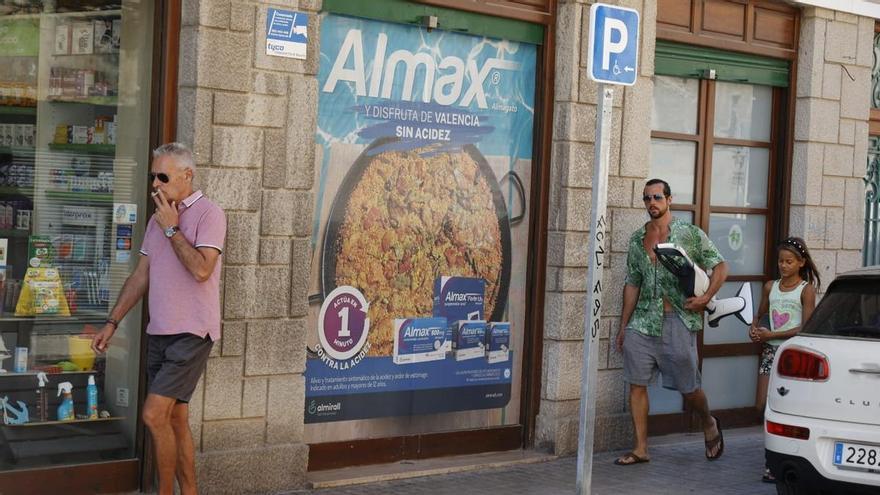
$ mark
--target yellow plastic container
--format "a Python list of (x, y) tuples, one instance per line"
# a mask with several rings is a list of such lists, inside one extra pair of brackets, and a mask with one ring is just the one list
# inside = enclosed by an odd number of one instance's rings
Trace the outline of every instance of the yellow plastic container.
[(73, 335), (68, 337), (68, 345), (70, 358), (69, 360), (79, 367), (83, 371), (87, 371), (92, 370), (96, 356), (94, 351), (91, 348), (92, 339), (89, 337), (82, 337), (78, 335)]

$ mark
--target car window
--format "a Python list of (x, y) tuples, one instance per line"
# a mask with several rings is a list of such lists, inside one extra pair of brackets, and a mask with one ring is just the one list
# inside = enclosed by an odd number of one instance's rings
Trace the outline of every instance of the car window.
[(816, 335), (862, 338), (880, 340), (880, 281), (875, 278), (865, 278), (861, 279), (845, 279), (836, 281), (823, 298), (810, 319), (804, 326), (802, 333)]

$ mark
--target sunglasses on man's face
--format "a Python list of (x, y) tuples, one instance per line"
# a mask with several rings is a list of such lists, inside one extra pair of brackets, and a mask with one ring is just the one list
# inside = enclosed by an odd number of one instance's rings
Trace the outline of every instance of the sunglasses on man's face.
[(152, 183), (154, 181), (158, 178), (159, 181), (163, 183), (168, 183), (170, 179), (168, 175), (164, 173), (149, 173), (150, 182)]
[(652, 199), (656, 201), (661, 201), (665, 199), (665, 196), (661, 194), (654, 194), (652, 195), (644, 195), (643, 197), (643, 201), (647, 203), (648, 202), (652, 200)]

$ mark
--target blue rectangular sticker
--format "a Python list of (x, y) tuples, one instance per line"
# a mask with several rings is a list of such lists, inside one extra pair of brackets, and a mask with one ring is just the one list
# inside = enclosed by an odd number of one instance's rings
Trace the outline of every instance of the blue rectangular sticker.
[(266, 42), (266, 55), (306, 60), (308, 37), (307, 29), (308, 23), (308, 15), (304, 13), (273, 8), (269, 8), (267, 13)]

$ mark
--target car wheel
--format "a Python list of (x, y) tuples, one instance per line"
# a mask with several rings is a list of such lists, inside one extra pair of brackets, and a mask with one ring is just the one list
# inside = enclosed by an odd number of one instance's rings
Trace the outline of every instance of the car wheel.
[(800, 484), (798, 474), (795, 469), (785, 469), (780, 477), (777, 477), (776, 484), (777, 495), (812, 495), (816, 492), (805, 488)]
[(776, 487), (777, 495), (799, 495), (800, 493), (796, 484), (787, 483), (783, 481), (777, 480)]

